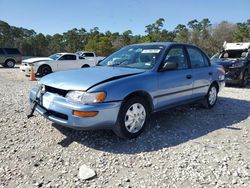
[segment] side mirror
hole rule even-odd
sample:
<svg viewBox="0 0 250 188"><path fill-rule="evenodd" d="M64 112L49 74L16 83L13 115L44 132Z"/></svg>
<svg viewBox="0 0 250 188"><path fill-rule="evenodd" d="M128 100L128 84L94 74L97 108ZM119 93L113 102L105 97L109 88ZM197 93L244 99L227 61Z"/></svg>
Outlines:
<svg viewBox="0 0 250 188"><path fill-rule="evenodd" d="M164 64L164 66L159 70L162 72L168 70L176 70L178 68L178 64L175 62L170 61L166 61Z"/></svg>

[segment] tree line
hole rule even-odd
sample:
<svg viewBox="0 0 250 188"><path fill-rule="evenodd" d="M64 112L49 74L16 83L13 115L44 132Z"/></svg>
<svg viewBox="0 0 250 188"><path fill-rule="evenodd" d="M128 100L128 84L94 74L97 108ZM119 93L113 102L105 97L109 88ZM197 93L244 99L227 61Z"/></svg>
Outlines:
<svg viewBox="0 0 250 188"><path fill-rule="evenodd" d="M108 31L104 32L100 32L98 27L95 27L89 31L83 28L79 29L75 28L61 34L45 35L41 33L37 33L33 30L20 27L11 26L6 22L0 20L0 47L16 47L21 51L23 55L32 56L47 56L56 52L75 52L81 50L94 51L99 55L106 56L126 45L135 43L154 42L162 41L163 42L173 42L171 41L190 43L195 44L202 48L206 52L211 55L221 50L224 41L231 42L250 42L250 19L241 23L232 23L225 21L212 25L209 19L205 18L200 21L195 19L188 22L186 25L180 24L175 27L173 31L169 31L164 28L165 19L160 18L153 23L145 26L145 35L133 35L132 30L127 30L122 33Z"/></svg>

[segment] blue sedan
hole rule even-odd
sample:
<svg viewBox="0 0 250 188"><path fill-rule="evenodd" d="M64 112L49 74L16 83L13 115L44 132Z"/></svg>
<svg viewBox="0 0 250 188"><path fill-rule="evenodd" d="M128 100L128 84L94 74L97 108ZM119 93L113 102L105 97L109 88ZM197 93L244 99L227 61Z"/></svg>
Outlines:
<svg viewBox="0 0 250 188"><path fill-rule="evenodd" d="M208 108L212 108L216 103L218 93L225 84L224 80L225 74L223 67L219 65L212 65L207 55L200 49L193 45L181 43L148 43L146 44L138 44L127 46L114 53L102 61L95 67L76 70L64 71L51 74L44 77L39 81L39 87L31 90L29 97L32 109L30 116L36 111L46 118L58 124L77 129L112 129L119 137L132 138L137 137L144 129L148 122L149 115L155 112L180 105L196 101L201 101Z"/></svg>

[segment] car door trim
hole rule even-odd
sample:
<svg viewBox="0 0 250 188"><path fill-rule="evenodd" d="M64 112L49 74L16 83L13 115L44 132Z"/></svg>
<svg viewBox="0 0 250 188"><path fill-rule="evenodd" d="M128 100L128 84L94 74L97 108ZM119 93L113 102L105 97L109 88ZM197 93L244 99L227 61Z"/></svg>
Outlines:
<svg viewBox="0 0 250 188"><path fill-rule="evenodd" d="M154 98L158 98L170 95L172 95L180 93L189 91L202 88L204 87L208 87L210 85L205 85L201 86L193 88L182 90L174 92L167 93L159 95L154 96Z"/></svg>

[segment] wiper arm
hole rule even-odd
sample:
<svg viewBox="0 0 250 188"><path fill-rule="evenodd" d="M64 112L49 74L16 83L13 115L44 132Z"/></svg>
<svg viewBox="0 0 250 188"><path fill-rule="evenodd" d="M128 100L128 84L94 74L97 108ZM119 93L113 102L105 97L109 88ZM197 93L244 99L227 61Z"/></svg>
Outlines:
<svg viewBox="0 0 250 188"><path fill-rule="evenodd" d="M129 60L126 59L125 60L118 62L107 66L115 66L120 65Z"/></svg>

